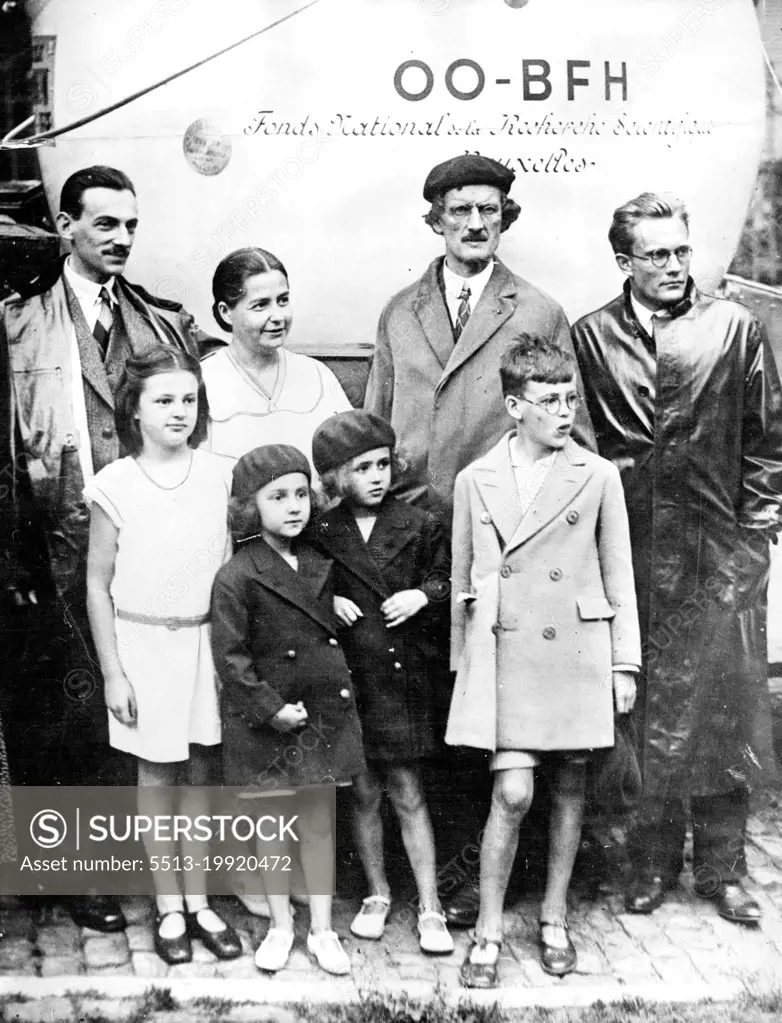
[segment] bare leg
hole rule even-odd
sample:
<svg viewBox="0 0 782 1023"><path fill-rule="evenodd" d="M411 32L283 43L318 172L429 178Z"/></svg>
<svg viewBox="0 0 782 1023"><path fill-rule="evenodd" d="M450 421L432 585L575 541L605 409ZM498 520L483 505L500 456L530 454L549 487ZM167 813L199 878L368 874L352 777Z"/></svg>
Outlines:
<svg viewBox="0 0 782 1023"><path fill-rule="evenodd" d="M177 763L155 763L138 759L138 784L137 803L139 814L153 819L157 816L172 816L175 811L172 787L177 783L181 765ZM178 877L173 869L151 871L155 888L157 910L160 915L183 912L184 904ZM177 844L172 840L156 840L150 833L143 833L143 842L148 857L157 856L161 864L166 862L164 858L168 856L168 862L172 865L179 851ZM160 932L162 938L175 938L184 932L184 918L176 917L162 922Z"/></svg>
<svg viewBox="0 0 782 1023"><path fill-rule="evenodd" d="M390 899L390 888L385 871L383 841L383 829L380 811L382 796L382 789L378 780L370 771L354 778L353 787L354 804L353 821L354 838L367 880L370 895L380 895Z"/></svg>
<svg viewBox="0 0 782 1023"><path fill-rule="evenodd" d="M420 772L416 767L408 765L389 766L387 779L389 796L399 821L403 841L418 887L420 908L422 912L441 912L441 906L437 891L437 874L434 836L430 817L424 796Z"/></svg>
<svg viewBox="0 0 782 1023"><path fill-rule="evenodd" d="M562 760L557 768L552 788L552 806L549 830L549 847L546 892L541 909L541 920L556 923L565 922L567 911L567 893L580 840L585 796L585 764ZM549 926L544 928L543 938L546 943L555 947L567 947L567 934L562 926Z"/></svg>
<svg viewBox="0 0 782 1023"><path fill-rule="evenodd" d="M518 844L520 825L532 802L534 787L533 768L513 768L495 772L491 807L481 846L480 867L480 909L476 929L476 937L497 941L503 936L502 916L506 891Z"/></svg>
<svg viewBox="0 0 782 1023"><path fill-rule="evenodd" d="M190 759L187 766L188 784L180 795L179 812L191 821L202 815L208 816L212 810L207 787L211 780L210 768L214 755L209 748L197 745L190 745ZM199 866L193 869L184 871L182 880L188 912L195 913L208 908L206 874ZM182 862L187 857L191 858L193 864L202 864L209 855L210 850L208 841L182 837L180 841L180 850Z"/></svg>
<svg viewBox="0 0 782 1023"><path fill-rule="evenodd" d="M298 849L310 900L310 929L313 934L332 930L331 916L334 870L334 853L331 814L331 796L329 792L316 789L303 789L296 793L295 810L298 814L297 824L294 829L300 838Z"/></svg>
<svg viewBox="0 0 782 1023"><path fill-rule="evenodd" d="M293 915L291 909L289 887L290 873L282 869L285 858L291 856L291 843L285 834L280 840L279 829L265 828L266 832L276 830L278 837L271 841L264 841L258 836L257 843L257 856L260 863L266 862L270 868L276 863L278 869L268 869L259 873L258 878L266 892L271 918L271 927L291 933L293 932ZM258 817L267 815L288 820L298 812L295 799L286 797L268 797L257 801L256 813ZM294 829L298 835L298 829Z"/></svg>

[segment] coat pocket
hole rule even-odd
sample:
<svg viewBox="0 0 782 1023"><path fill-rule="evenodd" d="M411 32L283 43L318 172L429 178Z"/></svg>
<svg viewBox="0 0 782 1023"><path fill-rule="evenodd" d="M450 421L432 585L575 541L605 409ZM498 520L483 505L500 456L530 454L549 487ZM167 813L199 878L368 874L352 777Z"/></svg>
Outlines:
<svg viewBox="0 0 782 1023"><path fill-rule="evenodd" d="M580 619L586 621L610 619L614 617L616 612L611 606L605 597L577 597L576 600L579 612Z"/></svg>

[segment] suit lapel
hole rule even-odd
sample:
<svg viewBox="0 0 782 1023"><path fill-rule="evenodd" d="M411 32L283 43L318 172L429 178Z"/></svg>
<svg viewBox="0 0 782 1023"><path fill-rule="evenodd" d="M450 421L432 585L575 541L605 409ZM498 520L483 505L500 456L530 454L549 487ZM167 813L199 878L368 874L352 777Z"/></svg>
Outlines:
<svg viewBox="0 0 782 1023"><path fill-rule="evenodd" d="M299 567L298 573L262 539L251 541L251 554L259 583L307 614L331 634L335 633L335 621L332 614L318 602L328 578L332 564L331 560L323 557L307 545L303 545L298 549Z"/></svg>
<svg viewBox="0 0 782 1023"><path fill-rule="evenodd" d="M82 376L104 402L112 409L114 408L114 399L109 379L100 354L98 343L89 328L81 308L81 304L63 275L62 279L69 311L75 331L78 345Z"/></svg>
<svg viewBox="0 0 782 1023"><path fill-rule="evenodd" d="M430 265L420 282L418 292L412 304L413 312L419 321L423 332L441 366L445 368L454 351L454 339L451 321L439 282L439 275L442 257Z"/></svg>
<svg viewBox="0 0 782 1023"><path fill-rule="evenodd" d="M372 558L381 572L413 539L411 517L404 504L389 496L382 506L367 545Z"/></svg>
<svg viewBox="0 0 782 1023"><path fill-rule="evenodd" d="M527 541L560 514L563 510L585 486L592 473L587 467L579 449L571 440L557 455L550 471L544 480L528 511L520 521L508 544L508 550L514 549Z"/></svg>
<svg viewBox="0 0 782 1023"><path fill-rule="evenodd" d="M508 270L501 262L497 261L491 276L456 345L451 348L450 356L445 367L445 377L450 376L503 326L516 310L516 286Z"/></svg>
<svg viewBox="0 0 782 1023"><path fill-rule="evenodd" d="M474 469L476 486L480 497L498 532L503 544L507 546L517 529L522 519L522 514L515 479L511 465L508 444L508 434L506 434Z"/></svg>
<svg viewBox="0 0 782 1023"><path fill-rule="evenodd" d="M318 526L319 541L333 559L337 561L385 600L390 594L381 576L377 564L371 555L352 514L343 505L339 505L322 518ZM375 530L379 526L376 521Z"/></svg>

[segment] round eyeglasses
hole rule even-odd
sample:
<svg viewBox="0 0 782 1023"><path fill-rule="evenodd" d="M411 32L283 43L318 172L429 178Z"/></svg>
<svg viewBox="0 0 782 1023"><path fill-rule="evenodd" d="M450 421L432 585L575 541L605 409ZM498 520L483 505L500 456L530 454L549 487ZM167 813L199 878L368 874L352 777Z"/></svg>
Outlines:
<svg viewBox="0 0 782 1023"><path fill-rule="evenodd" d="M633 258L650 261L657 268L665 268L669 263L671 256L675 256L679 263L682 264L689 260L692 254L692 248L688 245L682 245L673 250L663 249L657 249L647 254L630 253Z"/></svg>
<svg viewBox="0 0 782 1023"><path fill-rule="evenodd" d="M552 395L546 396L538 401L533 401L522 396L522 400L527 402L540 408L551 416L555 416L561 414L563 402L568 411L574 411L581 405L581 397L577 394L569 394L564 399L557 395Z"/></svg>

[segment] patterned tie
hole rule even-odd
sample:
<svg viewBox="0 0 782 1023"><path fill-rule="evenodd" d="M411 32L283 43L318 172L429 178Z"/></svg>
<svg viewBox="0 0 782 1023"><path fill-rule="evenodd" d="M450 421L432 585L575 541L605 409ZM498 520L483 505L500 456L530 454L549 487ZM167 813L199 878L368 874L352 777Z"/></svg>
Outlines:
<svg viewBox="0 0 782 1023"><path fill-rule="evenodd" d="M107 288L102 286L99 295L101 303L100 311L93 330L93 334L101 350L103 360L105 360L109 343L110 335L113 324L113 317L109 294Z"/></svg>
<svg viewBox="0 0 782 1023"><path fill-rule="evenodd" d="M466 325L470 315L470 308L469 301L471 293L468 286L465 283L459 296L460 302L457 312L456 322L454 326L454 342L457 343Z"/></svg>

